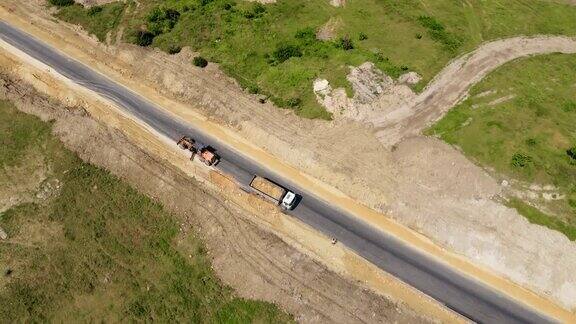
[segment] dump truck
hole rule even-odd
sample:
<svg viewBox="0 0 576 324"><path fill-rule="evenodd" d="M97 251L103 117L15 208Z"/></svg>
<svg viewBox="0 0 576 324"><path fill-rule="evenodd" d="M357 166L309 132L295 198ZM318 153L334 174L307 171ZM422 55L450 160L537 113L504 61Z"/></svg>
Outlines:
<svg viewBox="0 0 576 324"><path fill-rule="evenodd" d="M265 178L255 175L250 183L250 187L256 190L259 195L276 204L280 206L284 210L289 210L294 208L296 203L296 194L281 186Z"/></svg>
<svg viewBox="0 0 576 324"><path fill-rule="evenodd" d="M219 161L219 156L215 154L214 149L211 147L202 143L196 141L195 146L197 153L198 151L198 156L200 160L208 166L210 166L218 163Z"/></svg>
<svg viewBox="0 0 576 324"><path fill-rule="evenodd" d="M197 154L200 160L209 167L218 163L220 159L218 155L216 154L214 149L210 146L199 142L187 136L183 136L177 143L180 148L191 152L190 160L193 160Z"/></svg>

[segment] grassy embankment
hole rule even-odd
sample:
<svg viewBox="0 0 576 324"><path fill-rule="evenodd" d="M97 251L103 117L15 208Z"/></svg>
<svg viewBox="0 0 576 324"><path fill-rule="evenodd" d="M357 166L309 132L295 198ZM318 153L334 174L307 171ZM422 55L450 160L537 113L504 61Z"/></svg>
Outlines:
<svg viewBox="0 0 576 324"><path fill-rule="evenodd" d="M562 232L572 240L576 239L576 76L576 55L557 54L523 59L507 64L471 89L471 97L448 113L443 119L430 129L428 133L437 135L447 142L461 147L464 153L482 165L492 168L498 173L530 184L534 183L543 186L551 184L558 188L559 193L565 199L546 201L540 198L540 205L553 212L547 215L529 206L515 198L509 203L532 222L544 225ZM507 96L508 100L499 103L494 101Z"/></svg>
<svg viewBox="0 0 576 324"><path fill-rule="evenodd" d="M96 6L86 9L78 3L70 6L63 6L56 16L61 19L71 23L81 25L92 34L96 36L102 42L106 41L106 37L109 32L115 30L121 20L126 4L122 2L116 2L103 6Z"/></svg>
<svg viewBox="0 0 576 324"><path fill-rule="evenodd" d="M348 0L344 8L333 8L327 1L281 0L274 4L261 5L244 1L222 0L140 0L138 8L130 2L119 23L126 28L125 40L156 47L175 53L183 46L190 46L211 61L220 63L223 69L250 91L266 94L279 106L294 109L299 115L309 118L331 118L329 114L316 102L312 89L312 82L316 77L326 78L335 86L350 88L345 78L349 66L371 61L388 74L395 77L408 70L416 71L423 76L423 81L414 87L420 90L451 58L477 47L482 41L509 36L539 34L557 34L576 35L576 7L539 0L486 1L474 0L463 3L446 0L383 0ZM58 14L61 18L82 24L88 31L102 35L101 20L95 18L105 10L88 19L74 19L72 14ZM332 18L335 40L326 42L315 40L314 33ZM87 16L78 5L62 9L80 17ZM154 11L158 7L166 10Z"/></svg>
<svg viewBox="0 0 576 324"><path fill-rule="evenodd" d="M50 134L50 125L34 117L20 113L9 103L0 100L0 183L26 181L7 173L9 169L26 164L25 157L39 154L48 176L44 183L57 179L62 185L45 199L15 206L0 215L0 225L9 234L9 239L0 243L0 318L7 323L24 322L145 321L206 323L291 322L291 318L271 304L236 298L230 288L223 285L212 271L204 246L195 235L187 234L183 247L175 245L174 240L179 231L175 219L160 206L105 171L82 161ZM33 174L32 170L22 175Z"/></svg>

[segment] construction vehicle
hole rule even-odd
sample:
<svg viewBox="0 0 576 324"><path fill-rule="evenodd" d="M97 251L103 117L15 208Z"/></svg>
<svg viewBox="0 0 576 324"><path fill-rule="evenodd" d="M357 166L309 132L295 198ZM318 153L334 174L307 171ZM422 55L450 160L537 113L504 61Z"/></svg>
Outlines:
<svg viewBox="0 0 576 324"><path fill-rule="evenodd" d="M186 136L184 136L176 143L181 149L188 150L192 153L190 159L192 161L197 154L200 160L209 167L218 163L220 159L211 146L198 142L191 138Z"/></svg>
<svg viewBox="0 0 576 324"><path fill-rule="evenodd" d="M219 161L219 156L215 153L213 148L208 145L198 142L197 141L195 146L197 153L198 151L198 156L200 160L208 166L210 166L218 163Z"/></svg>
<svg viewBox="0 0 576 324"><path fill-rule="evenodd" d="M290 210L295 207L297 198L296 194L281 186L265 178L258 176L254 176L250 183L250 187L256 190L259 195L280 206L284 210Z"/></svg>

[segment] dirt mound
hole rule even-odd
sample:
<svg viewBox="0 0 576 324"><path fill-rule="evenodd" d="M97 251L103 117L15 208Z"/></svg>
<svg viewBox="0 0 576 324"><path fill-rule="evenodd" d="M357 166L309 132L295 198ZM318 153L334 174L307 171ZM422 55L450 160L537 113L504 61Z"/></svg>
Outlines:
<svg viewBox="0 0 576 324"><path fill-rule="evenodd" d="M316 80L313 86L318 101L337 118L345 118L363 122L369 122L373 119L392 110L395 107L399 106L414 99L415 95L411 89L405 84L409 80L403 80L403 83L397 82L376 68L374 64L369 61L357 67L350 67L350 72L347 76L347 80L350 82L354 92L353 98L348 97L345 90L341 88L333 90L326 80ZM411 76L407 76L403 78L406 79Z"/></svg>
<svg viewBox="0 0 576 324"><path fill-rule="evenodd" d="M316 34L316 37L318 40L327 41L334 39L336 36L338 31L342 25L342 19L338 18L331 17L324 25L320 27Z"/></svg>

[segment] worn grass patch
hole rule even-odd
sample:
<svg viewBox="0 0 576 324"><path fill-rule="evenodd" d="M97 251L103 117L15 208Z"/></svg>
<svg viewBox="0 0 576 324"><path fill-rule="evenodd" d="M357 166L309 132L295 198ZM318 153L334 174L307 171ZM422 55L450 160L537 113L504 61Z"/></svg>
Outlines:
<svg viewBox="0 0 576 324"><path fill-rule="evenodd" d="M485 166L493 168L498 172L525 182L543 185L554 185L566 199L549 202L551 208L565 221L572 224L576 224L576 156L570 156L571 149L576 147L576 74L576 55L555 54L518 60L508 64L493 73L471 90L471 97L448 113L445 117L430 129L427 133L439 136L447 142L461 147L464 153Z"/></svg>
<svg viewBox="0 0 576 324"><path fill-rule="evenodd" d="M220 63L223 69L250 92L267 94L278 106L295 110L302 117L330 119L330 115L316 102L312 89L312 81L318 77L328 79L334 87L349 87L346 77L350 65L356 66L367 61L373 62L385 72L394 77L406 71L415 71L423 76L423 81L413 88L420 89L453 58L476 47L483 41L510 36L538 34L557 34L576 35L576 7L548 1L531 0L489 1L474 0L463 3L446 0L362 0L349 0L343 8L333 8L327 1L281 0L274 4L261 5L253 2L228 0L140 0L138 6L131 2L120 23L126 28L125 39L142 45L153 45L173 54L184 46L190 46L211 61ZM338 22L334 31L334 40L321 42L313 36L329 20ZM290 55L279 61L273 54L283 46L296 46L302 55ZM87 20L76 20L80 24L92 28ZM350 40L350 46L341 46L343 38Z"/></svg>
<svg viewBox="0 0 576 324"><path fill-rule="evenodd" d="M33 117L21 113L5 102L0 102L0 136L2 143L0 154L0 168L20 163L25 151L35 150L44 155L54 178L59 179L62 186L58 194L41 204L31 203L19 205L0 215L0 226L9 234L9 241L0 241L0 315L3 322L139 322L146 321L210 323L217 322L264 322L269 323L290 322L291 318L272 304L236 298L230 288L223 285L213 272L203 244L191 233L185 239L189 248L180 253L174 242L178 229L175 219L158 204L145 197L106 171L81 161L50 134L50 126Z"/></svg>

